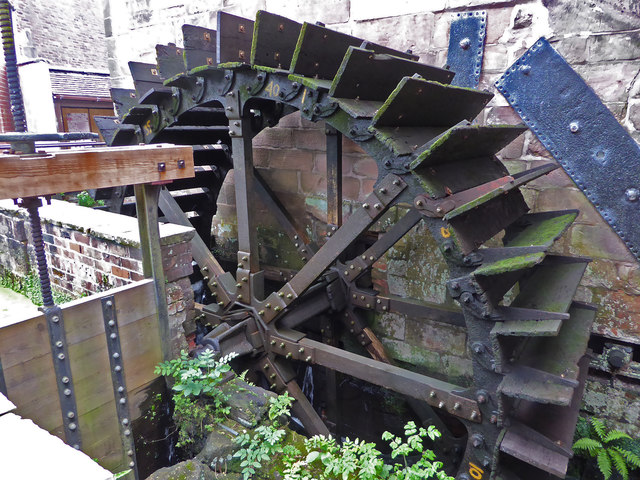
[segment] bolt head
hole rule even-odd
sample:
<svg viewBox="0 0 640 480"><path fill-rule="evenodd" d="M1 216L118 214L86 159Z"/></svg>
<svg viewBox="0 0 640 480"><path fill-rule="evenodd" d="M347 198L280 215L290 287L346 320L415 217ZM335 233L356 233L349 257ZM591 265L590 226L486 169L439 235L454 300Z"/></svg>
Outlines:
<svg viewBox="0 0 640 480"><path fill-rule="evenodd" d="M469 38L463 38L459 43L460 48L464 50L466 50L470 48L471 42Z"/></svg>
<svg viewBox="0 0 640 480"><path fill-rule="evenodd" d="M636 188L628 188L625 192L625 196L628 201L633 202L637 201L640 196L640 190Z"/></svg>
<svg viewBox="0 0 640 480"><path fill-rule="evenodd" d="M578 122L575 121L570 123L569 128L572 133L576 133L578 132L580 128Z"/></svg>

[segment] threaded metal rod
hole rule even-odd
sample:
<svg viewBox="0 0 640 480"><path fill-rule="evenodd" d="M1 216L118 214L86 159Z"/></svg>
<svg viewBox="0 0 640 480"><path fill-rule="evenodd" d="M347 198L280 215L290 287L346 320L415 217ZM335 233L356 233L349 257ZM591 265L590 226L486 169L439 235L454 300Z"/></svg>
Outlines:
<svg viewBox="0 0 640 480"><path fill-rule="evenodd" d="M24 200L24 205L28 210L33 243L35 251L38 273L42 293L43 305L46 307L54 306L49 275L48 271L44 245L38 208L41 204L40 199L32 197Z"/></svg>
<svg viewBox="0 0 640 480"><path fill-rule="evenodd" d="M18 71L11 12L12 8L8 0L0 0L0 35L2 39L2 46L5 60L8 86L10 100L11 112L15 131L19 132L23 132L27 131L27 127L23 99L19 80Z"/></svg>

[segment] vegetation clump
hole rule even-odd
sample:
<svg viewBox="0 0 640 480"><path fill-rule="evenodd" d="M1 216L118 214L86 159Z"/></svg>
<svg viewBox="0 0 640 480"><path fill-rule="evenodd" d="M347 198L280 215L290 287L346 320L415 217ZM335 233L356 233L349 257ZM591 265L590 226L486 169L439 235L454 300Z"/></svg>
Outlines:
<svg viewBox="0 0 640 480"><path fill-rule="evenodd" d="M191 358L186 351L182 351L179 358L160 363L155 369L155 373L173 378L175 382L172 388L173 393L172 398L174 405L173 417L178 429L177 447L187 447L193 443L195 448L200 445L217 424L224 420L231 410L227 402L229 397L219 388L227 380L227 374L231 369L229 363L237 354L230 354L218 359L212 350L205 350L199 356Z"/></svg>
<svg viewBox="0 0 640 480"><path fill-rule="evenodd" d="M284 427L289 418L293 398L286 394L270 399L269 419L272 423L256 428L252 434L244 433L235 439L241 448L234 455L241 460L240 466L243 479L247 480L267 469L273 464L274 457L280 456L282 467L280 471L285 480L331 480L335 479L350 480L375 480L379 479L398 480L413 480L434 478L441 480L454 480L442 470L443 466L442 462L437 461L434 452L425 447L424 440L428 438L433 441L441 435L433 425L427 428L417 427L414 422L408 422L404 428L404 436L397 436L385 431L381 438L391 446L391 457L394 461L393 465L386 464L375 444L356 439L352 440L347 438L342 444L338 444L335 439L319 435L305 439L300 447L286 441L289 437ZM418 462L412 463L407 459L419 454Z"/></svg>
<svg viewBox="0 0 640 480"><path fill-rule="evenodd" d="M16 275L10 272L6 272L0 276L0 287L7 288L28 298L34 305L41 306L43 305L42 293L39 278L35 272L31 271L24 277ZM55 303L59 305L74 300L74 296L68 293L59 291L52 285L52 296Z"/></svg>
<svg viewBox="0 0 640 480"><path fill-rule="evenodd" d="M615 429L608 430L602 420L594 417L590 419L589 424L585 425L586 421L582 419L582 425L579 424L578 429L583 436L574 442L573 449L576 454L595 459L598 469L604 480L609 480L616 470L623 480L629 480L629 471L640 467L640 456L632 450L638 445L630 436L623 432Z"/></svg>

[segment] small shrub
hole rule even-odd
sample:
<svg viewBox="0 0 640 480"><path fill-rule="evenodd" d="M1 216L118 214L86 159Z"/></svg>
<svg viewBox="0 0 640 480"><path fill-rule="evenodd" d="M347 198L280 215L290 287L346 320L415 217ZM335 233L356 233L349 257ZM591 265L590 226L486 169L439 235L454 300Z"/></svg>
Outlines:
<svg viewBox="0 0 640 480"><path fill-rule="evenodd" d="M102 200L95 200L88 191L85 190L77 194L77 201L79 206L89 207L91 208L97 206L104 206L105 202Z"/></svg>
<svg viewBox="0 0 640 480"><path fill-rule="evenodd" d="M215 353L210 350L206 350L197 357L191 358L186 351L182 351L180 358L167 361L160 364L155 368L155 373L174 378L176 382L173 386L174 418L178 431L177 447L184 447L203 439L212 430L212 426L225 419L231 409L226 403L228 397L219 387L224 382L225 374L232 369L227 363L237 355L232 353L219 359L215 359Z"/></svg>

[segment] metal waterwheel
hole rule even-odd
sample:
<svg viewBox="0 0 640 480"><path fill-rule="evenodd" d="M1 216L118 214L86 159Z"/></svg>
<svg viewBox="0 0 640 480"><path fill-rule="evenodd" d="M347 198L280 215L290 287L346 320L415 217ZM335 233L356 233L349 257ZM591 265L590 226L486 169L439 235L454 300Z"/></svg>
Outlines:
<svg viewBox="0 0 640 480"><path fill-rule="evenodd" d="M551 162L512 176L494 154L527 130L521 125L483 126L471 123L493 96L489 93L450 85L453 72L417 62L417 57L308 23L302 24L261 11L255 22L219 12L217 30L184 25L184 47L158 46L157 65L130 64L136 90L113 90L119 118L102 118L99 123L106 140L113 145L168 142L194 145L197 179L172 186L181 194L161 193L160 206L167 219L182 223L189 222L183 211L193 211L205 239L194 243L194 255L217 302L206 307L206 314L217 326L203 341L221 351L239 353L275 391L287 391L296 398L294 412L309 433L328 433L328 428L295 381L296 364L320 365L408 396L416 413L447 430L447 418L455 418L467 433L457 438L445 431L445 441L461 449L454 468L459 479L564 477L587 370L584 354L595 310L573 299L588 260L548 253L554 243L577 217L577 211L530 213L519 187L556 169ZM287 211L253 167L251 140L258 132L295 110L310 121L320 121L355 142L377 162L379 178L366 199L321 242L313 242L304 231L297 231ZM461 387L393 365L361 312L410 314L465 327L473 368L473 385ZM461 314L386 295L372 289L367 279L374 263L420 221L429 230L450 270L447 292L460 304ZM305 265L267 293L258 252L253 194L272 210ZM238 255L236 271L225 272L207 248L216 198L228 169L234 169L238 225ZM376 221L395 206L404 215L381 236L358 250L352 248ZM332 331L341 323L371 355L367 357L334 346ZM115 192L114 199L123 198L124 192Z"/></svg>

